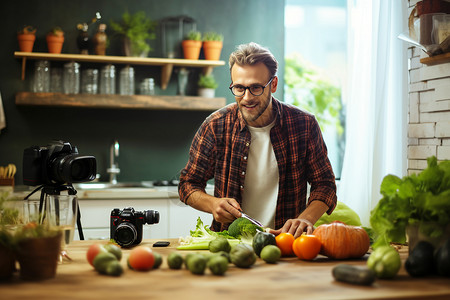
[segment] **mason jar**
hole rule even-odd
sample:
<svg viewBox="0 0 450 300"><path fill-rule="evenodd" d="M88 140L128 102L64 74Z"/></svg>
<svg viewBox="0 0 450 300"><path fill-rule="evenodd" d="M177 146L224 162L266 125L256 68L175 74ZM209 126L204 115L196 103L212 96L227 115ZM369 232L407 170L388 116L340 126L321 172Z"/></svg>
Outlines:
<svg viewBox="0 0 450 300"><path fill-rule="evenodd" d="M101 69L100 76L100 94L115 94L115 66L110 64L105 66Z"/></svg>
<svg viewBox="0 0 450 300"><path fill-rule="evenodd" d="M86 69L82 71L82 76L81 80L82 80L81 86L82 90L82 93L89 94L97 94L98 90L98 70L96 69Z"/></svg>
<svg viewBox="0 0 450 300"><path fill-rule="evenodd" d="M50 92L50 65L49 61L43 60L39 60L35 62L34 77L32 85L32 91L35 92Z"/></svg>
<svg viewBox="0 0 450 300"><path fill-rule="evenodd" d="M80 69L79 71L80 66L79 63L74 62L70 62L65 64L64 63L63 83L63 87L64 93L69 94L78 94L80 89Z"/></svg>
<svg viewBox="0 0 450 300"><path fill-rule="evenodd" d="M152 78L144 78L140 84L140 94L145 95L153 95L155 94L154 85L154 79Z"/></svg>
<svg viewBox="0 0 450 300"><path fill-rule="evenodd" d="M134 93L134 68L128 65L121 69L120 74L120 95L133 95Z"/></svg>

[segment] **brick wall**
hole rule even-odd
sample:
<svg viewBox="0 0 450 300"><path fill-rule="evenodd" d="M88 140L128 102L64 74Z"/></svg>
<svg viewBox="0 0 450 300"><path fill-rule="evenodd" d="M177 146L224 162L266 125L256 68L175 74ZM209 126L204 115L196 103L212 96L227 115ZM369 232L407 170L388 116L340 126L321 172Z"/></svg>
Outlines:
<svg viewBox="0 0 450 300"><path fill-rule="evenodd" d="M423 169L427 166L426 159L428 157L434 155L440 160L450 160L450 61L444 63L433 65L425 65L420 63L420 59L427 56L423 51L415 47L408 48L409 68L409 102L408 125L408 151L407 155L408 163L408 174L416 173Z"/></svg>

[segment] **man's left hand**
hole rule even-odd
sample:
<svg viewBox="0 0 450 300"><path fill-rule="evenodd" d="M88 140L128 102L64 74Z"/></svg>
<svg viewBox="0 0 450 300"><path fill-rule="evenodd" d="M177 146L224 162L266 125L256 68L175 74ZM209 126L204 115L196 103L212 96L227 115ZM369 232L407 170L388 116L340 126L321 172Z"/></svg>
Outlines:
<svg viewBox="0 0 450 300"><path fill-rule="evenodd" d="M306 234L312 234L314 230L314 225L309 221L305 219L288 219L284 225L281 229L275 230L271 229L270 232L271 233L275 235L286 232L290 233L296 238L302 235L303 232L306 232Z"/></svg>

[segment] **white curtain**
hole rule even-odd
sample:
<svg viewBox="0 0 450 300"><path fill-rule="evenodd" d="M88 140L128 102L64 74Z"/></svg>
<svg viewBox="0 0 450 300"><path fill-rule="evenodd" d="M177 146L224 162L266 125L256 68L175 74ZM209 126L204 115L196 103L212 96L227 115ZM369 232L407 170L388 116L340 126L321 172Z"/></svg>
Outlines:
<svg viewBox="0 0 450 300"><path fill-rule="evenodd" d="M338 199L353 208L359 215L364 226L370 226L370 212L375 206L381 197L379 192L381 181L386 174L394 174L401 177L406 165L405 151L406 143L405 133L407 112L405 108L406 99L405 90L407 79L405 75L407 71L405 47L397 37L402 31L406 20L402 6L406 6L406 0L399 1L381 0L348 0L348 14L349 42L348 46L349 76L346 99L346 143L341 180L339 187Z"/></svg>

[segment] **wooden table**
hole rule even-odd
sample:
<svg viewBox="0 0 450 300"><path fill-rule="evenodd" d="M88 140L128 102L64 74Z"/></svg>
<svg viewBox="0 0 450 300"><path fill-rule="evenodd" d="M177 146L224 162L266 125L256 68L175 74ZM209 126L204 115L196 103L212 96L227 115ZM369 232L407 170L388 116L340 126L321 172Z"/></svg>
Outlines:
<svg viewBox="0 0 450 300"><path fill-rule="evenodd" d="M87 248L93 243L107 243L103 241L73 241L68 250L74 261L59 265L56 278L39 282L28 282L21 280L16 273L11 281L0 285L0 299L134 299L196 299L351 299L450 299L450 278L437 277L411 278L402 267L396 278L392 280L378 280L371 286L358 286L334 281L330 271L337 263L346 263L358 265L365 265L367 257L357 260L333 261L320 255L313 261L302 261L296 258L284 258L276 264L267 264L260 259L249 269L240 269L231 265L225 276L214 276L207 269L204 275L192 275L187 269L173 270L168 268L165 259L170 252L175 250L177 240L171 240L171 245L166 248L152 248L163 255L164 261L159 269L148 272L140 272L129 270L125 264L130 250L124 250L122 262L125 270L121 277L111 277L98 274L87 262L85 257ZM403 247L400 251L403 262L407 256L407 249ZM141 244L151 246L154 240L144 240Z"/></svg>

